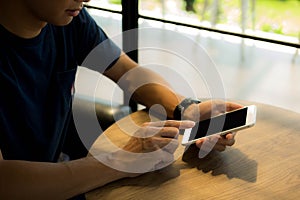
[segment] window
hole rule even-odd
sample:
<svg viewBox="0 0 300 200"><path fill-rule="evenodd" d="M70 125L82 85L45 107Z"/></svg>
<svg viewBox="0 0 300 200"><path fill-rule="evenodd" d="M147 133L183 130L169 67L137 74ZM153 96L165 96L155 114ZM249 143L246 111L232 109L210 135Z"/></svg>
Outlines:
<svg viewBox="0 0 300 200"><path fill-rule="evenodd" d="M255 36L261 38L272 39L292 43L299 43L300 25L300 1L298 0L213 0L140 0L140 14L147 17L156 16L153 18L157 18L201 27L211 29L215 29L225 33L240 33Z"/></svg>
<svg viewBox="0 0 300 200"><path fill-rule="evenodd" d="M139 0L139 27L156 27L174 30L188 35L204 48L214 62L219 73L221 74L227 98L240 99L269 103L289 109L300 112L298 104L299 100L295 95L300 93L299 80L300 71L299 66L300 62L299 51L300 46L299 41L299 32L300 30L298 13L300 2L296 0L247 0L213 0L207 1L208 3L204 14L200 12L204 8L206 0L195 0L195 8L196 12L188 11L184 0ZM105 0L107 4L101 4L96 13L101 13L104 15L110 16L107 11L111 8L113 15L119 16L118 20L114 20L110 22L103 20L99 21L105 29L118 30L109 35L122 34L122 14L129 15L133 13L122 13L121 1L112 3L113 7L107 6L110 0ZM155 57L150 55L158 60L162 66L185 67L189 66L175 59L170 59L160 53ZM145 51L139 52L139 64L147 63L149 56L145 56ZM241 23L242 13L240 12L244 6L246 20ZM216 5L218 5L218 17L212 18ZM100 2L104 0L92 0L89 4ZM144 40L146 35L139 35L139 39ZM130 1L130 5L138 0L122 0L125 1ZM287 28L286 24L292 24L291 28ZM159 71L163 68L158 66L156 69ZM175 84L180 84L179 81L174 80ZM202 92L199 96L206 97ZM170 79L174 78L170 74ZM288 104L285 99L289 99ZM243 23L244 29L241 28ZM240 3L244 1L244 5ZM163 38L160 38L164 42Z"/></svg>

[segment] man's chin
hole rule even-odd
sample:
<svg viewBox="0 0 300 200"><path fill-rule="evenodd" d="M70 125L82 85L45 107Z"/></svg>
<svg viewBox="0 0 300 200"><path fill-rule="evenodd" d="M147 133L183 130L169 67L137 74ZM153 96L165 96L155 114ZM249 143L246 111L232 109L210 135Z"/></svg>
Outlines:
<svg viewBox="0 0 300 200"><path fill-rule="evenodd" d="M63 20L57 21L51 22L53 23L49 22L49 23L56 26L65 26L71 23L74 17L69 17Z"/></svg>

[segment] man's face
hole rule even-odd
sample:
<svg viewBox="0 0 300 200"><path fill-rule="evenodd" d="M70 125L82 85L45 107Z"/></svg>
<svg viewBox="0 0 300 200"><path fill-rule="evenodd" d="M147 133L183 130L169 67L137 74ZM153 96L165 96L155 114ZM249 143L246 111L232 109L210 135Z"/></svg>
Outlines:
<svg viewBox="0 0 300 200"><path fill-rule="evenodd" d="M32 15L32 17L40 21L50 23L56 25L65 25L71 22L73 18L74 17L78 15L83 6L83 2L87 2L90 0L24 0L25 4L25 5L28 10Z"/></svg>

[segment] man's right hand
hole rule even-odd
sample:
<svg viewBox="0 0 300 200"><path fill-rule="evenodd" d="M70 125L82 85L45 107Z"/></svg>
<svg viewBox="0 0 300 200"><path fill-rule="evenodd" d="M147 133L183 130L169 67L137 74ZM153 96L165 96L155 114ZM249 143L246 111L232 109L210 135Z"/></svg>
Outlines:
<svg viewBox="0 0 300 200"><path fill-rule="evenodd" d="M152 122L144 123L134 134L123 148L113 152L106 153L105 158L103 157L103 153L100 158L101 160L105 159L105 160L105 164L111 167L121 171L130 173L138 175L139 174L157 170L167 166L174 162L174 157L173 155L176 150L178 146L178 139L179 129L185 129L192 128L196 123L192 121L183 121L167 120L165 121Z"/></svg>

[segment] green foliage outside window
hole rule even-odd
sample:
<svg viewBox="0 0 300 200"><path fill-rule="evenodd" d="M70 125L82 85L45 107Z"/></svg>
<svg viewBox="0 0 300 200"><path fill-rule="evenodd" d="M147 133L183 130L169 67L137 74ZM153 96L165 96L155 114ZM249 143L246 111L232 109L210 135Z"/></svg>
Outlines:
<svg viewBox="0 0 300 200"><path fill-rule="evenodd" d="M244 0L247 1L248 7L246 13L247 18L245 26L246 29L251 29L281 34L298 37L300 30L300 0ZM240 26L242 25L241 16L242 12L241 5L242 0L218 0L217 8L213 11L213 4L217 0L194 0L194 4L195 12L192 14L201 21L209 21L215 24L222 24ZM140 0L140 4L145 4L153 6L161 7L164 0ZM185 0L173 0L181 3L180 8L185 12ZM121 0L109 0L110 3L115 4L121 4ZM253 10L251 2L255 2Z"/></svg>
<svg viewBox="0 0 300 200"><path fill-rule="evenodd" d="M121 4L121 0L109 0L110 3L115 4Z"/></svg>

